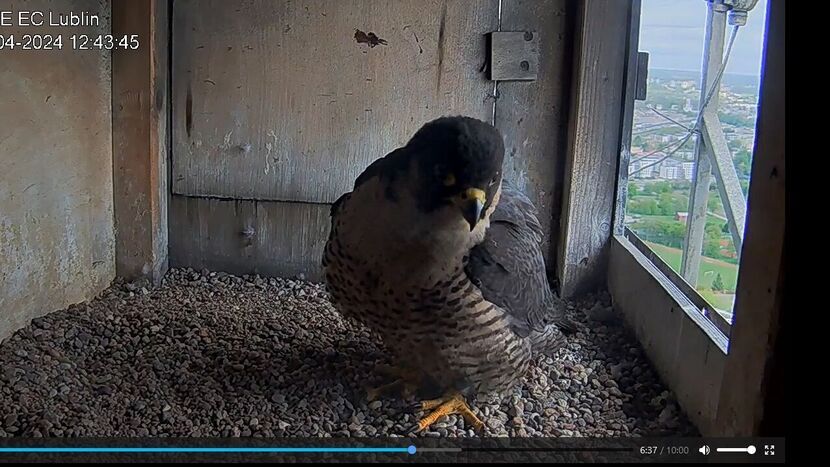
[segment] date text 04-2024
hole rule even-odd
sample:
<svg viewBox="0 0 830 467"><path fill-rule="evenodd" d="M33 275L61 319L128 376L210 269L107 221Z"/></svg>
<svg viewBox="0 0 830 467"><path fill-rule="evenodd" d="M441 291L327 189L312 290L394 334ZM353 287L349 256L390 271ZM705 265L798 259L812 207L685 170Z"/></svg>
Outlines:
<svg viewBox="0 0 830 467"><path fill-rule="evenodd" d="M61 50L65 48L76 50L137 50L140 45L138 35L125 35L121 36L76 34L69 36L46 34L24 34L19 36L11 35L0 35L0 50Z"/></svg>

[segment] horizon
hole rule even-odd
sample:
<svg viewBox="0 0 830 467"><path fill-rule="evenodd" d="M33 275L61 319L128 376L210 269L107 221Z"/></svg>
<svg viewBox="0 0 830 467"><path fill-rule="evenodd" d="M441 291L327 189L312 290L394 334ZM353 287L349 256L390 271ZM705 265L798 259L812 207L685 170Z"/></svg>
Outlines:
<svg viewBox="0 0 830 467"><path fill-rule="evenodd" d="M700 69L689 69L667 68L654 68L650 67L650 71L667 71L690 72L700 74ZM724 75L733 75L746 76L760 78L760 73L754 74L750 73L734 72L724 72Z"/></svg>
<svg viewBox="0 0 830 467"><path fill-rule="evenodd" d="M639 50L650 53L650 68L683 71L700 71L702 61L704 32L707 13L706 0L642 0ZM763 45L765 34L768 0L759 0L757 4L748 14L747 24L739 28L725 73L760 77L761 71ZM727 25L726 41L733 26Z"/></svg>

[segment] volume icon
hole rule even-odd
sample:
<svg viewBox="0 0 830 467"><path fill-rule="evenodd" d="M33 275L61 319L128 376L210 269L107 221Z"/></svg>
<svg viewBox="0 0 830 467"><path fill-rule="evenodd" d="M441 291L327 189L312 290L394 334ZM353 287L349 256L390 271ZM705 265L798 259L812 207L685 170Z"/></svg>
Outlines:
<svg viewBox="0 0 830 467"><path fill-rule="evenodd" d="M704 455L709 455L710 451L710 449L708 445L703 445L703 446L699 448L699 452Z"/></svg>

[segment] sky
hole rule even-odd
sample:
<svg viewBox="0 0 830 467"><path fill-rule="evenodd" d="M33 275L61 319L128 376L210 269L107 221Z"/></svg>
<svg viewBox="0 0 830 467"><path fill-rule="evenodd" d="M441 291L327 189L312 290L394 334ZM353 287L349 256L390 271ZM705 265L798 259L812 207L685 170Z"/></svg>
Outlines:
<svg viewBox="0 0 830 467"><path fill-rule="evenodd" d="M642 0L642 12L640 28L640 51L649 52L649 68L688 70L699 71L701 66L703 41L707 10L707 0ZM725 72L759 76L760 72L767 7L767 0L759 0L748 16L747 24L739 29L727 67ZM727 23L727 33L724 40L728 40L732 26Z"/></svg>

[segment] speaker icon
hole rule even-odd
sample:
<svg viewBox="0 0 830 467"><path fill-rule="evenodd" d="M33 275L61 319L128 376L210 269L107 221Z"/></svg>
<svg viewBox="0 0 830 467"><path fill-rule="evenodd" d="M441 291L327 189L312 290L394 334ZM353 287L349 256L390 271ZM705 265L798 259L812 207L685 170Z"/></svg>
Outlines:
<svg viewBox="0 0 830 467"><path fill-rule="evenodd" d="M709 455L710 451L710 449L708 445L705 445L699 448L699 452L704 455Z"/></svg>

